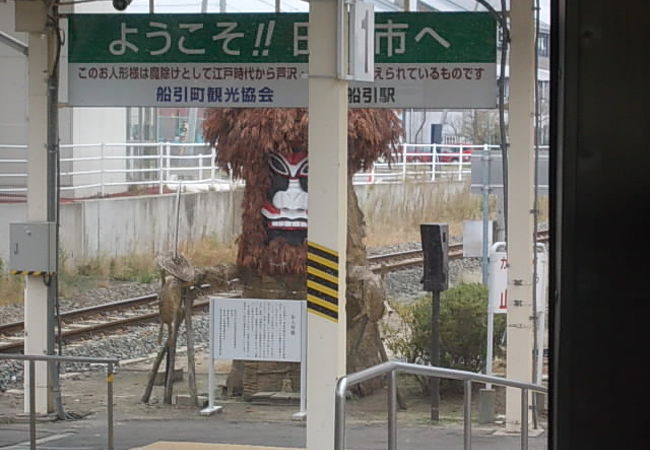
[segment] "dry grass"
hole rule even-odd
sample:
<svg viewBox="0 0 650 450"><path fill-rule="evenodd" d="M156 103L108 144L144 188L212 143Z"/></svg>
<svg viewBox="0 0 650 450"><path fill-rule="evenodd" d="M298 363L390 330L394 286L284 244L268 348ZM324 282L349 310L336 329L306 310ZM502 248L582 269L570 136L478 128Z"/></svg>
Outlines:
<svg viewBox="0 0 650 450"><path fill-rule="evenodd" d="M225 244L211 238L205 238L197 242L184 243L181 250L192 263L195 267L207 267L225 263L236 263L237 247L235 243Z"/></svg>
<svg viewBox="0 0 650 450"><path fill-rule="evenodd" d="M451 236L462 237L464 220L480 220L482 215L482 197L471 193L469 185L449 184L407 183L389 188L393 190L393 195L373 195L371 191L362 207L367 227L367 245L371 247L397 244L405 242L420 242L420 223L448 223ZM549 207L548 196L541 196L539 200L539 223L548 223ZM491 219L496 219L496 199L493 195L490 200Z"/></svg>
<svg viewBox="0 0 650 450"><path fill-rule="evenodd" d="M469 185L450 185L423 183L407 183L396 189L388 202L379 200L379 196L371 196L364 208L367 226L367 246L378 246L395 244L403 242L412 242L420 240L420 223L448 223L451 236L461 236L463 220L479 219L481 215L481 198L470 193Z"/></svg>
<svg viewBox="0 0 650 450"><path fill-rule="evenodd" d="M24 286L23 277L0 273L0 306L12 304L19 304L23 302L23 298Z"/></svg>
<svg viewBox="0 0 650 450"><path fill-rule="evenodd" d="M159 276L154 254L134 254L121 257L114 257L104 256L83 261L71 261L63 251L60 262L59 291L61 297L68 298L86 290L101 287L109 287L113 282L126 281L148 283L155 281ZM197 267L211 266L223 263L234 263L236 258L236 247L234 243L228 245L222 244L211 238L206 238L194 243L183 243L180 250ZM7 274L4 270L0 261L0 305L15 304L21 304L23 300L24 281L22 276L15 276Z"/></svg>

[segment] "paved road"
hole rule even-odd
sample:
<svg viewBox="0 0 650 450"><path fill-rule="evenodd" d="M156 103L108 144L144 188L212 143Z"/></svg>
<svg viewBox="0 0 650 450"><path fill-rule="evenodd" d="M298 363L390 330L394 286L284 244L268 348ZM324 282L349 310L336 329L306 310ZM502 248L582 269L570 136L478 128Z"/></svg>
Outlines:
<svg viewBox="0 0 650 450"><path fill-rule="evenodd" d="M115 423L115 445L117 449L130 449L163 440L172 441L185 441L294 447L300 448L305 446L305 424L288 423L232 422L216 417L182 420L151 420L141 419ZM37 448L43 450L85 450L106 448L106 427L105 416L99 415L79 421L37 424L39 443ZM398 433L398 449L403 450L419 450L428 449L459 450L463 448L463 434L461 426L433 427L400 428ZM350 425L348 429L348 448L358 450L386 449L386 429L380 425ZM487 428L473 429L473 450L519 450L519 436L496 436ZM28 425L24 424L0 425L0 448L15 450L29 449ZM546 434L529 439L529 449L534 450L547 449Z"/></svg>

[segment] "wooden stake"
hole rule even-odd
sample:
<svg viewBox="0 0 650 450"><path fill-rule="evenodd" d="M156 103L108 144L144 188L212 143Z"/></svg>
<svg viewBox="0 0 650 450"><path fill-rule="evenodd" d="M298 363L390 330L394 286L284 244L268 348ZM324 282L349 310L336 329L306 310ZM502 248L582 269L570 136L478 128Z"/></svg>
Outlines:
<svg viewBox="0 0 650 450"><path fill-rule="evenodd" d="M154 364L148 378L147 386L141 400L142 403L149 403L150 398L157 373L163 358L167 352L167 347L166 343L161 346L155 359Z"/></svg>
<svg viewBox="0 0 650 450"><path fill-rule="evenodd" d="M192 309L194 296L191 295L184 295L185 313L187 348L188 370L188 376L189 392L194 405L198 406L198 397L196 381L196 374L193 342ZM185 294L185 288L182 292Z"/></svg>
<svg viewBox="0 0 650 450"><path fill-rule="evenodd" d="M172 404L173 386L173 382L174 378L173 375L175 364L175 360L177 343L178 331L182 322L183 318L179 311L174 327L172 327L172 334L168 339L167 343L168 351L168 362L166 366L166 371L164 395L164 404Z"/></svg>

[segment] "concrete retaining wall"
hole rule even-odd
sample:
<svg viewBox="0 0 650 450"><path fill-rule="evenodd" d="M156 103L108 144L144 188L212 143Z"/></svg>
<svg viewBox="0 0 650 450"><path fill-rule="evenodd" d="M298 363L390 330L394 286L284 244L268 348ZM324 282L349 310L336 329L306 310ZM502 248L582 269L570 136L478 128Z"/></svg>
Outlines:
<svg viewBox="0 0 650 450"><path fill-rule="evenodd" d="M61 246L69 262L74 263L100 256L117 256L133 253L147 253L173 251L176 222L175 207L176 195L170 195L87 200L61 206ZM223 243L232 243L241 229L240 210L243 191L239 189L232 192L218 192L186 193L181 197L179 241L194 241L207 237ZM26 204L0 204L0 258L7 262L9 255L9 223L26 221Z"/></svg>
<svg viewBox="0 0 650 450"><path fill-rule="evenodd" d="M87 200L61 205L61 245L69 262L75 263L101 256L110 257L136 253L155 253L173 250L176 221L175 210L176 194L165 195ZM241 207L243 189L233 191L188 193L182 195L179 237L180 241L195 241L208 237L222 243L232 243L241 230ZM464 183L439 185L411 183L407 185L383 185L355 186L360 204L366 215L367 221L372 221L383 215L410 208L418 208L423 198L440 188L448 192L466 188ZM26 204L0 204L0 258L8 262L9 248L9 223L24 221L26 216Z"/></svg>

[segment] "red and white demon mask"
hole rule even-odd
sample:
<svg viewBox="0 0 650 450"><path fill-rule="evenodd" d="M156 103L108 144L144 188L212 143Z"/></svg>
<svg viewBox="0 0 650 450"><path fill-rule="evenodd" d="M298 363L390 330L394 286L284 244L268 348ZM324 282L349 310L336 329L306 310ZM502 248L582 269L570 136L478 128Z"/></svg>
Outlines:
<svg viewBox="0 0 650 450"><path fill-rule="evenodd" d="M285 237L292 245L299 245L303 243L307 236L308 178L308 166L307 151L296 151L286 156L275 153L269 154L268 163L271 171L272 181L271 188L267 195L267 199L261 211L266 220L266 224L269 241L279 237Z"/></svg>

